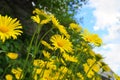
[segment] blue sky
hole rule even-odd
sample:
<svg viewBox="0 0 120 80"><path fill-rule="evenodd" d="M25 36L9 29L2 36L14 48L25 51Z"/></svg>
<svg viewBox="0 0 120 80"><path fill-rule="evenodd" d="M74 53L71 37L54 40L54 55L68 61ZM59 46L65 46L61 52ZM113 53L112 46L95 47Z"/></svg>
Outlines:
<svg viewBox="0 0 120 80"><path fill-rule="evenodd" d="M84 6L83 7L80 11L79 9L78 12L75 17L79 23L83 28L87 28L90 32L97 33L102 39L105 45L104 45L99 48L95 48L96 53L100 53L105 57L104 61L108 64L113 71L119 75L120 75L120 50L119 52L120 48L120 5L119 7L120 0L109 0L111 1L107 0L89 0L88 4ZM78 19L81 17L83 17L83 21L82 22Z"/></svg>

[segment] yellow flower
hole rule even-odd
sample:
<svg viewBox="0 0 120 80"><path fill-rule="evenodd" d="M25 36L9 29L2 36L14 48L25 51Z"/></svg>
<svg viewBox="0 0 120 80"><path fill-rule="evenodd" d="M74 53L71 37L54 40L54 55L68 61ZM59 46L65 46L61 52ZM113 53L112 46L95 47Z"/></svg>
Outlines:
<svg viewBox="0 0 120 80"><path fill-rule="evenodd" d="M59 21L54 17L56 16L52 16L52 20L54 27L58 29L59 30L61 34L65 35L69 40L70 36L67 32L64 26L59 24Z"/></svg>
<svg viewBox="0 0 120 80"><path fill-rule="evenodd" d="M61 52L66 52L64 51L71 52L73 51L72 47L73 47L72 43L66 38L62 35L53 35L50 40L52 43L52 44L55 48L56 49L60 49Z"/></svg>
<svg viewBox="0 0 120 80"><path fill-rule="evenodd" d="M90 69L90 67L86 62L84 65L83 63L84 70L87 75L88 78L92 78L93 75L94 77L94 72L93 72L91 67Z"/></svg>
<svg viewBox="0 0 120 80"><path fill-rule="evenodd" d="M84 65L83 63L84 71L85 72L87 73L89 69L89 67L87 63L85 63Z"/></svg>
<svg viewBox="0 0 120 80"><path fill-rule="evenodd" d="M85 80L84 79L83 75L79 72L78 71L77 75L81 80Z"/></svg>
<svg viewBox="0 0 120 80"><path fill-rule="evenodd" d="M42 70L43 69L39 68L35 67L34 70L35 74L40 74Z"/></svg>
<svg viewBox="0 0 120 80"><path fill-rule="evenodd" d="M21 68L17 67L17 69L14 69L14 68L10 71L15 75L16 79L21 79L23 77L22 70Z"/></svg>
<svg viewBox="0 0 120 80"><path fill-rule="evenodd" d="M59 28L60 33L67 37L69 40L70 36L67 32L64 26L62 25L58 25L58 30Z"/></svg>
<svg viewBox="0 0 120 80"><path fill-rule="evenodd" d="M49 78L51 78L50 73L53 71L51 70L47 69L49 70L45 69L44 71L43 78L42 76L43 80L50 80L48 79L52 80Z"/></svg>
<svg viewBox="0 0 120 80"><path fill-rule="evenodd" d="M36 16L32 16L31 19L33 19L33 21L39 24L40 22L40 20L39 15L34 15Z"/></svg>
<svg viewBox="0 0 120 80"><path fill-rule="evenodd" d="M108 71L106 72L110 71L110 69L108 65L104 62L101 61L100 64L101 68L102 66L103 71Z"/></svg>
<svg viewBox="0 0 120 80"><path fill-rule="evenodd" d="M60 59L62 64L66 66L66 63L65 62L62 58Z"/></svg>
<svg viewBox="0 0 120 80"><path fill-rule="evenodd" d="M34 66L39 67L44 67L45 66L45 62L44 61L39 59L35 59L33 63Z"/></svg>
<svg viewBox="0 0 120 80"><path fill-rule="evenodd" d="M82 30L81 26L77 25L79 24L71 23L70 25L70 29L75 30L73 31L80 32Z"/></svg>
<svg viewBox="0 0 120 80"><path fill-rule="evenodd" d="M53 50L53 47L50 47L52 46L45 41L43 40L40 42L46 47L52 50Z"/></svg>
<svg viewBox="0 0 120 80"><path fill-rule="evenodd" d="M78 60L73 56L68 55L67 53L63 53L63 56L66 61L77 62Z"/></svg>
<svg viewBox="0 0 120 80"><path fill-rule="evenodd" d="M41 10L40 11L37 7L34 11L33 9L33 14L37 14L36 15L31 17L32 20L33 18L33 21L39 24L43 24L41 25L46 24L50 21L51 21L51 15L47 14L45 11Z"/></svg>
<svg viewBox="0 0 120 80"><path fill-rule="evenodd" d="M33 9L33 14L35 14L43 16L46 18L50 17L49 16L46 12L37 8L34 10Z"/></svg>
<svg viewBox="0 0 120 80"><path fill-rule="evenodd" d="M104 65L103 67L102 65L103 70L108 72L109 70L110 72L110 69L108 65Z"/></svg>
<svg viewBox="0 0 120 80"><path fill-rule="evenodd" d="M31 19L35 22L39 24L43 24L41 25L46 24L52 19L49 18L41 20L39 15L34 15L36 16L32 16Z"/></svg>
<svg viewBox="0 0 120 80"><path fill-rule="evenodd" d="M46 24L52 20L49 18L48 19L42 20L40 24L43 24L41 25Z"/></svg>
<svg viewBox="0 0 120 80"><path fill-rule="evenodd" d="M97 64L95 64L92 68L95 72L99 72L100 70L100 66Z"/></svg>
<svg viewBox="0 0 120 80"><path fill-rule="evenodd" d="M52 15L52 22L54 25L54 26L58 28L59 22L55 17L56 16Z"/></svg>
<svg viewBox="0 0 120 80"><path fill-rule="evenodd" d="M83 37L84 40L89 42L95 45L96 46L100 46L102 43L102 39L100 38L99 37L97 34L92 34L89 32L87 31L89 30L84 30L84 31L83 35L82 33Z"/></svg>
<svg viewBox="0 0 120 80"><path fill-rule="evenodd" d="M94 72L91 70L90 70L87 75L88 78L92 78L94 76Z"/></svg>
<svg viewBox="0 0 120 80"><path fill-rule="evenodd" d="M17 39L17 36L20 35L21 35L22 31L19 29L22 29L22 27L20 23L19 22L18 20L17 22L17 18L13 19L11 17L5 16L1 16L0 14L0 38L2 41L3 43L6 39L10 39L12 36L13 39Z"/></svg>
<svg viewBox="0 0 120 80"><path fill-rule="evenodd" d="M50 53L44 50L42 51L44 56L44 57L49 58L50 58Z"/></svg>
<svg viewBox="0 0 120 80"><path fill-rule="evenodd" d="M6 80L12 80L13 78L14 77L10 74L7 74L5 77Z"/></svg>
<svg viewBox="0 0 120 80"><path fill-rule="evenodd" d="M7 56L11 59L17 59L18 57L18 53L13 53L9 52L11 53L7 53Z"/></svg>
<svg viewBox="0 0 120 80"><path fill-rule="evenodd" d="M57 69L55 64L54 61L50 61L52 62L49 62L46 64L46 68L49 68L51 70L56 70Z"/></svg>
<svg viewBox="0 0 120 80"><path fill-rule="evenodd" d="M95 62L97 60L93 59L88 59L87 62L89 66L92 66Z"/></svg>
<svg viewBox="0 0 120 80"><path fill-rule="evenodd" d="M63 74L67 73L68 69L67 67L63 66L62 65L59 69L59 71L63 73Z"/></svg>

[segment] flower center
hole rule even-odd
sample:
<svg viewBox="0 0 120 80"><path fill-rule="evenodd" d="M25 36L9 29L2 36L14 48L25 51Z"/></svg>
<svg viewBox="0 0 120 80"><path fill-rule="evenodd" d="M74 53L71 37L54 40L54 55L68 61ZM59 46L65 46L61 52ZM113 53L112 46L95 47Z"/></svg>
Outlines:
<svg viewBox="0 0 120 80"><path fill-rule="evenodd" d="M57 42L58 46L63 47L64 44L61 42Z"/></svg>
<svg viewBox="0 0 120 80"><path fill-rule="evenodd" d="M9 31L10 30L6 27L0 27L0 32L5 33Z"/></svg>

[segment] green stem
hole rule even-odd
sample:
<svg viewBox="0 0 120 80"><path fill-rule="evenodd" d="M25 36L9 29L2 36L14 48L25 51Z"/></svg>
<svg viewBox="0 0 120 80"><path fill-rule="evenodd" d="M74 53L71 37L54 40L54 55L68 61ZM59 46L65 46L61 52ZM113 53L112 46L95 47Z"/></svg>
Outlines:
<svg viewBox="0 0 120 80"><path fill-rule="evenodd" d="M40 27L38 26L35 31L33 35L28 48L27 55L23 68L22 74L20 75L20 79L22 79L24 79L26 75L26 71L25 68L27 64L28 59L29 59L31 47L32 47L32 44L34 40L35 36L38 31L37 29ZM23 73L24 73L24 74L23 78L21 78L21 77Z"/></svg>
<svg viewBox="0 0 120 80"><path fill-rule="evenodd" d="M2 80L6 72L11 65L10 63L5 69L3 74L2 74L1 78Z"/></svg>
<svg viewBox="0 0 120 80"><path fill-rule="evenodd" d="M39 42L37 47L39 48L41 42L48 33L54 29L54 27L53 27L47 31L41 38ZM41 58L41 55L40 56Z"/></svg>
<svg viewBox="0 0 120 80"><path fill-rule="evenodd" d="M41 38L39 44L38 42L38 47L39 47L41 42L48 33L53 29L55 28L53 27L47 31Z"/></svg>
<svg viewBox="0 0 120 80"><path fill-rule="evenodd" d="M39 41L39 35L41 31L42 27L42 25L40 25L40 28L38 30L38 34L35 42L35 46L34 57L32 58L32 62L33 61L38 51L39 47L38 45L37 47L37 45Z"/></svg>

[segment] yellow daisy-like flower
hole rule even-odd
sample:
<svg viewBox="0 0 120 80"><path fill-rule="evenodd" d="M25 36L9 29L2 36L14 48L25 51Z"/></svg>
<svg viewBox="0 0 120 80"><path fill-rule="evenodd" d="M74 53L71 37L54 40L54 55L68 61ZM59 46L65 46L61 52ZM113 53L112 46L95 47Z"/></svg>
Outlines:
<svg viewBox="0 0 120 80"><path fill-rule="evenodd" d="M20 35L22 34L20 33L24 33L19 29L22 29L22 27L20 23L19 22L18 20L17 22L17 18L13 19L11 17L5 16L1 16L0 14L0 41L1 39L3 43L6 39L8 39L12 37L13 39L17 39L17 36Z"/></svg>
<svg viewBox="0 0 120 80"><path fill-rule="evenodd" d="M78 61L76 57L68 55L67 53L63 53L63 55L62 55L66 61L75 62L77 62Z"/></svg>
<svg viewBox="0 0 120 80"><path fill-rule="evenodd" d="M11 74L7 74L5 77L6 80L13 80L13 76Z"/></svg>
<svg viewBox="0 0 120 80"><path fill-rule="evenodd" d="M11 59L17 59L18 58L18 54L16 53L10 53L12 52L5 54Z"/></svg>
<svg viewBox="0 0 120 80"><path fill-rule="evenodd" d="M83 37L84 40L89 42L95 45L96 46L100 46L102 43L102 39L96 34L92 34L89 32L87 31L89 30L84 30L84 31L83 35L82 33Z"/></svg>
<svg viewBox="0 0 120 80"><path fill-rule="evenodd" d="M72 43L66 38L62 35L53 35L50 40L52 43L52 44L55 48L56 49L60 49L61 52L66 52L64 51L71 52L73 51L72 47L73 47Z"/></svg>
<svg viewBox="0 0 120 80"><path fill-rule="evenodd" d="M21 79L23 77L22 70L21 68L17 67L17 69L14 69L14 68L10 71L14 74L15 74L16 79Z"/></svg>
<svg viewBox="0 0 120 80"><path fill-rule="evenodd" d="M70 29L75 30L73 31L80 32L82 30L81 26L77 25L79 24L71 23L70 25Z"/></svg>

